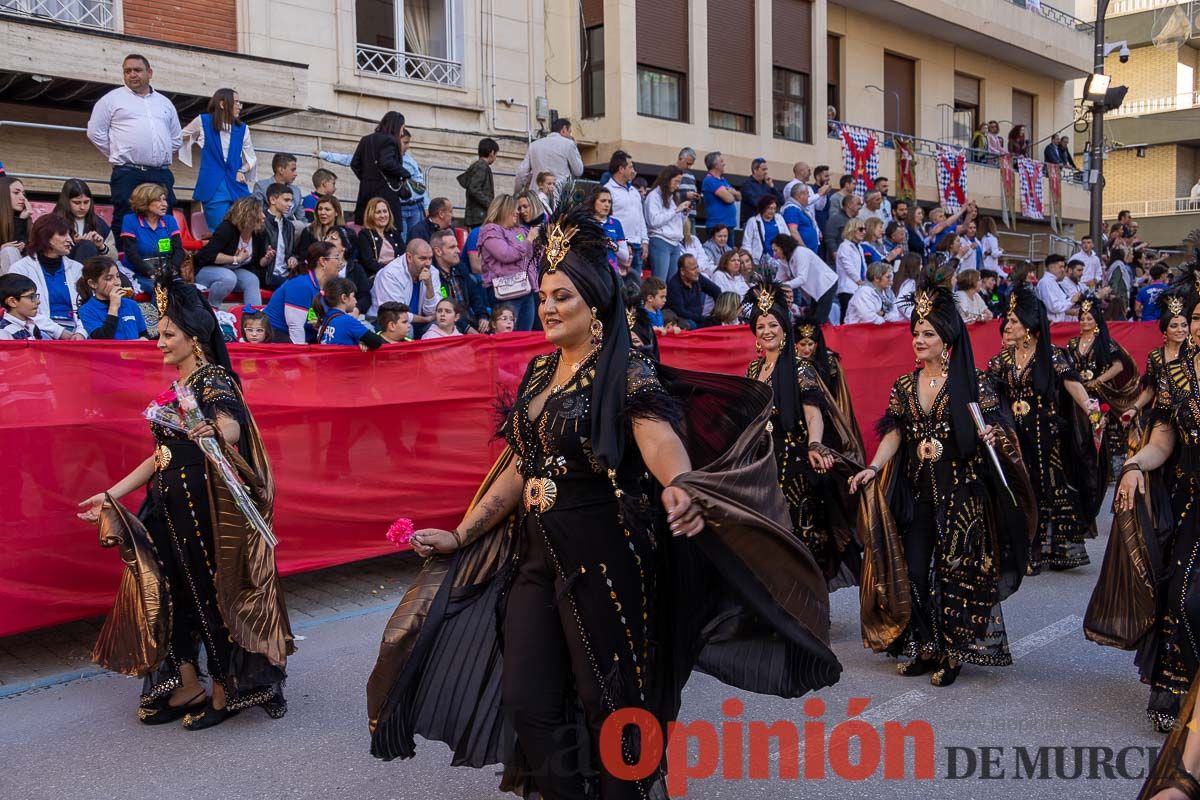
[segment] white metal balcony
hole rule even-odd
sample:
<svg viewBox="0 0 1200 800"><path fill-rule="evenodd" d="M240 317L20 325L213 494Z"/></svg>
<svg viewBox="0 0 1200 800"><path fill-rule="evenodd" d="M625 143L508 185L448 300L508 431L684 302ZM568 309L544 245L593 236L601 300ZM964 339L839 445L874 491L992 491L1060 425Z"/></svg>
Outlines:
<svg viewBox="0 0 1200 800"><path fill-rule="evenodd" d="M1128 210L1134 218L1165 216L1181 214L1200 214L1200 198L1185 197L1150 200L1135 200L1105 201L1103 209L1103 215L1105 219L1115 219L1120 211Z"/></svg>
<svg viewBox="0 0 1200 800"><path fill-rule="evenodd" d="M410 53L358 43L356 47L356 65L359 72L392 78L455 87L462 87L463 79L462 65L460 62L424 55Z"/></svg>
<svg viewBox="0 0 1200 800"><path fill-rule="evenodd" d="M68 25L106 30L115 30L114 0L0 0L0 14L49 20Z"/></svg>
<svg viewBox="0 0 1200 800"><path fill-rule="evenodd" d="M1193 108L1200 105L1200 92L1186 92L1180 94L1124 101L1120 108L1105 113L1111 117L1126 117L1162 113Z"/></svg>

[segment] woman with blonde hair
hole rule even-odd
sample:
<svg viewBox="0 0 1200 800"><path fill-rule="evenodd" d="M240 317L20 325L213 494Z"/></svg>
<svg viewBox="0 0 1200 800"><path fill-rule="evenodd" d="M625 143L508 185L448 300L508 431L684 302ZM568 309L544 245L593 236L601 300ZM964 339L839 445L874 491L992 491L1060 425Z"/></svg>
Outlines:
<svg viewBox="0 0 1200 800"><path fill-rule="evenodd" d="M866 230L864 220L852 219L843 228L842 241L836 252L835 267L838 276L837 297L841 312L841 318L845 318L847 308L851 298L860 286L866 283L866 273L867 263L862 244L865 238Z"/></svg>
<svg viewBox="0 0 1200 800"><path fill-rule="evenodd" d="M964 322L968 324L992 320L993 316L979 291L980 283L980 274L978 270L972 269L964 269L956 275L956 286L957 290L954 294L955 303Z"/></svg>
<svg viewBox="0 0 1200 800"><path fill-rule="evenodd" d="M275 251L263 233L265 216L262 205L256 197L246 196L234 202L209 240L195 256L196 282L208 287L208 300L215 308L219 308L224 299L236 288L242 292L246 305L262 306L261 283L265 278L265 271L274 263Z"/></svg>
<svg viewBox="0 0 1200 800"><path fill-rule="evenodd" d="M404 252L405 247L403 238L392 215L391 207L385 199L380 197L373 197L367 203L363 218L363 226L357 237L359 261L367 273L373 276L381 269Z"/></svg>
<svg viewBox="0 0 1200 800"><path fill-rule="evenodd" d="M532 242L540 231L540 225L527 229L520 223L519 198L512 195L502 194L494 198L487 211L478 241L484 286L488 288L490 304L494 307L503 302L516 310L516 331L532 330L535 312L536 263Z"/></svg>
<svg viewBox="0 0 1200 800"><path fill-rule="evenodd" d="M131 213L126 214L120 225L120 250L126 266L134 273L133 277L139 291L149 293L153 288L153 275L158 262L167 263L178 270L184 261L179 224L169 210L167 188L158 183L143 183L136 187L129 197Z"/></svg>

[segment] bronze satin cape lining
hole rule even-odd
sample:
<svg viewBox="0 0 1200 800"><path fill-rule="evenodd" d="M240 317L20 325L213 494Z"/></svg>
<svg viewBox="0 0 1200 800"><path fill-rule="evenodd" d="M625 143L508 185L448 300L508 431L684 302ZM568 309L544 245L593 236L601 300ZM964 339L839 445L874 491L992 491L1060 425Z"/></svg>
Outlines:
<svg viewBox="0 0 1200 800"><path fill-rule="evenodd" d="M1138 800L1151 800L1159 791L1176 785L1171 776L1180 764L1188 735L1200 735L1200 727L1195 716L1197 699L1200 692L1200 674L1193 679L1191 686L1182 703L1178 717L1181 723L1187 719L1187 723L1176 725L1163 744L1158 757L1139 793ZM1189 730L1189 725L1196 727L1195 731Z"/></svg>
<svg viewBox="0 0 1200 800"><path fill-rule="evenodd" d="M295 646L276 573L273 550L249 528L216 469L206 462L216 564L216 589L219 611L235 643L247 651L263 655L274 665L282 668ZM142 522L109 496L100 516L100 544L105 547L117 546L126 565L113 608L104 624L92 655L93 661L110 670L132 675L143 675L156 667L166 655L171 623L165 584L150 535ZM246 420L241 432L256 469L252 469L234 447L225 446L225 451L269 525L273 520L274 481L259 430L243 398Z"/></svg>
<svg viewBox="0 0 1200 800"><path fill-rule="evenodd" d="M862 571L859 590L861 627L864 646L875 652L886 652L904 633L911 619L911 588L903 541L889 504L904 453L903 447L864 490L860 507L858 527L863 545ZM995 448L1010 487L1024 518L1027 544L1034 539L1037 525L1037 502L1021 457L1015 431L1005 429ZM980 468L990 476L995 472L985 452ZM1018 574L1015 585L1002 592L1002 599L1015 591L1021 581ZM992 531L1003 524L993 513ZM992 498L997 502L1008 503L1006 498ZM998 544L994 542L994 553L1001 553ZM989 484L999 486L998 479Z"/></svg>
<svg viewBox="0 0 1200 800"><path fill-rule="evenodd" d="M687 372L660 365L659 377L666 389L686 404L685 439L693 463L706 465L677 477L674 481L706 509L707 529L692 540L708 552L731 552L754 581L747 603L760 612L764 601L774 606L764 615L782 635L804 647L807 663L794 665L797 671L808 670L806 678L825 686L835 682L842 668L828 646L828 595L822 575L810 553L791 533L786 503L778 487L773 452L765 428L771 410L771 388L747 379ZM454 682L454 678L424 675L424 665L410 661L418 644L425 659L436 646L438 615L457 612L456 601L470 593L492 593L482 585L492 580L511 553L516 514L451 555L429 557L387 624L376 665L367 686L368 720L372 735L372 753L383 758L413 755L412 733L446 741L455 751L454 763L478 766L492 762L496 748L490 745L499 734L497 676L471 675L480 681L468 689L479 696L463 698L472 708L435 721L428 708L412 709L418 693L428 693L427 681ZM493 631L482 631L469 658L491 662L499 655ZM490 471L471 506L480 500L514 456L507 447ZM713 410L737 396L741 417L713 416ZM500 788L514 788L506 781Z"/></svg>
<svg viewBox="0 0 1200 800"><path fill-rule="evenodd" d="M1138 649L1143 638L1153 627L1157 614L1155 567L1148 547L1148 537L1156 537L1154 524L1155 516L1149 494L1155 494L1161 471L1156 470L1144 476L1149 493L1139 495L1133 509L1114 513L1113 522L1100 573L1084 618L1085 637L1099 644L1126 650ZM1149 440L1151 426L1143 431L1139 449Z"/></svg>

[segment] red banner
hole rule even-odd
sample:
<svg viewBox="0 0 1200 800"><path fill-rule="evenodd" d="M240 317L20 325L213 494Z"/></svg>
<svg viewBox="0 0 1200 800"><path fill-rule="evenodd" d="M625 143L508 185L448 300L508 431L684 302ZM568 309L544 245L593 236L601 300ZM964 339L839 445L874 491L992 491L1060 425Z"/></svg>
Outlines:
<svg viewBox="0 0 1200 800"><path fill-rule="evenodd" d="M418 527L455 525L502 444L495 440L497 393L514 389L532 356L549 348L540 335L522 334L499 337L461 337L361 352L355 348L239 345L231 351L271 457L277 485L275 512L279 567L286 574L344 563L392 551L384 533L397 516L411 517ZM122 566L116 553L99 549L95 529L75 517L77 502L111 486L150 453L151 437L140 412L174 377L150 342L0 342L0 498L0 637L106 612ZM883 411L893 379L914 364L906 325L830 327L828 345L842 354L857 414L872 453L875 443L873 424ZM664 362L687 368L741 374L753 356L753 338L742 328L705 330L661 339ZM1112 323L1112 332L1140 364L1162 338L1155 324ZM981 368L1000 347L996 324L973 327L974 351ZM1055 325L1054 340L1063 345L1077 326ZM132 509L141 501L140 493L125 500Z"/></svg>

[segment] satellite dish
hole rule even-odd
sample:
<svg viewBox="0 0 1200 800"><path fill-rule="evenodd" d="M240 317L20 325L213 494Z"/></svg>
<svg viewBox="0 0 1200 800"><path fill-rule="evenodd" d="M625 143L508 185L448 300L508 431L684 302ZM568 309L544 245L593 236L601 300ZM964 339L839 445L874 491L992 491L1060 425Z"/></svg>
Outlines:
<svg viewBox="0 0 1200 800"><path fill-rule="evenodd" d="M1183 46L1192 36L1192 20L1179 3L1168 9L1164 9L1156 13L1151 32L1151 39L1156 48L1167 50L1176 50Z"/></svg>

